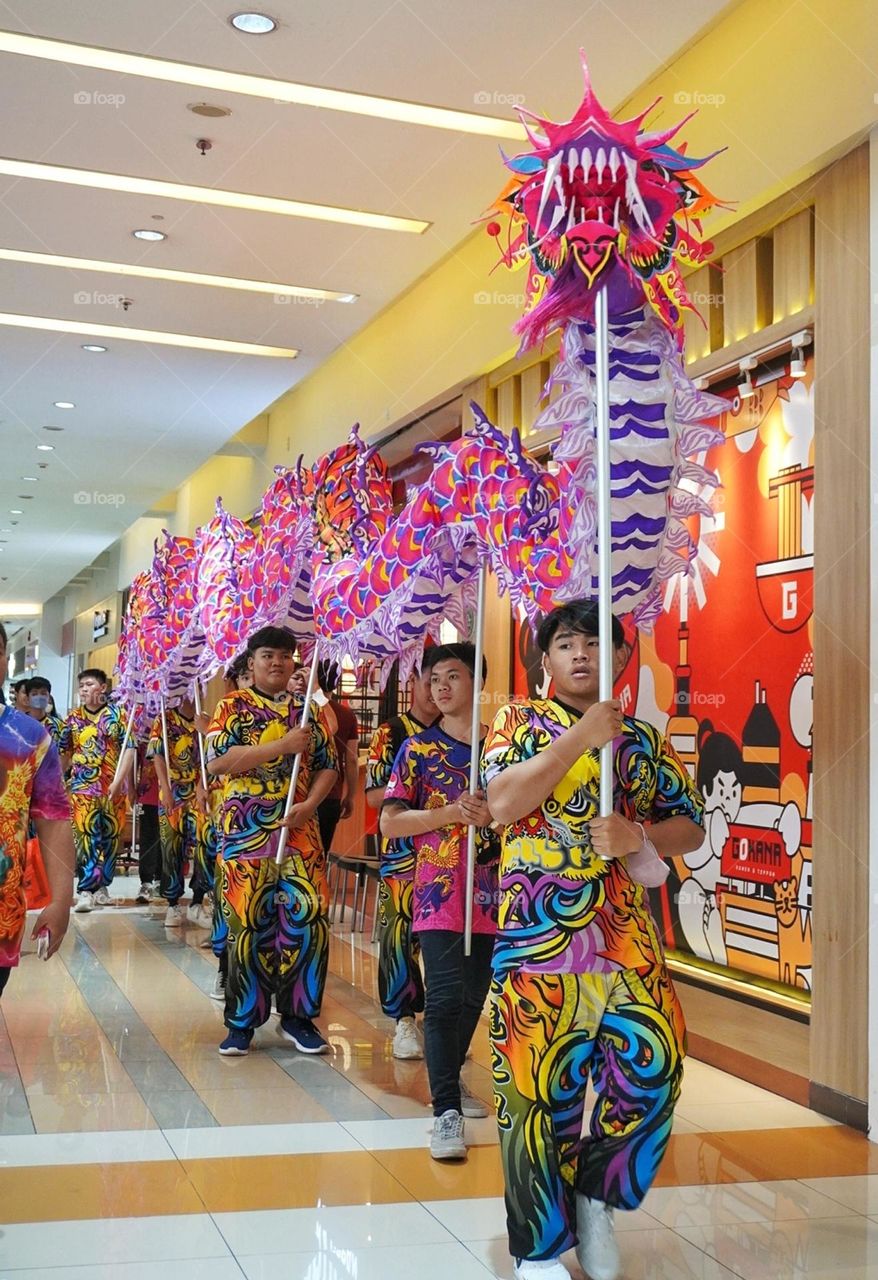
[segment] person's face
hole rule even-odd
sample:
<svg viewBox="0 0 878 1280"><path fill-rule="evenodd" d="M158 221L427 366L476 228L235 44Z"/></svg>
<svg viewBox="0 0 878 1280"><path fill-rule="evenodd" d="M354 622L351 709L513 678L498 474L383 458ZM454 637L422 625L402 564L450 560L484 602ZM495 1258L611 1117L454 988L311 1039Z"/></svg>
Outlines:
<svg viewBox="0 0 878 1280"><path fill-rule="evenodd" d="M544 669L554 682L555 693L562 700L595 702L599 695L599 658L600 646L598 637L562 627L553 636L543 660ZM624 647L613 648L613 675L614 679L620 674L624 666L626 654Z"/></svg>
<svg viewBox="0 0 878 1280"><path fill-rule="evenodd" d="M711 785L705 792L705 808L709 811L721 809L731 824L737 819L740 810L742 797L742 785L735 773L728 771L719 771L715 776Z"/></svg>
<svg viewBox="0 0 878 1280"><path fill-rule="evenodd" d="M78 682L79 697L82 704L90 710L96 710L103 705L106 699L106 685L93 677L86 677Z"/></svg>
<svg viewBox="0 0 878 1280"><path fill-rule="evenodd" d="M248 667L252 674L252 682L255 687L270 694L276 694L285 690L293 670L294 658L291 650L261 647L249 658Z"/></svg>
<svg viewBox="0 0 878 1280"><path fill-rule="evenodd" d="M19 685L16 691L15 702L16 709L27 711L29 708L29 702L27 693L24 685Z"/></svg>
<svg viewBox="0 0 878 1280"><path fill-rule="evenodd" d="M28 709L29 713L40 720L44 719L48 712L49 708L50 696L47 690L37 687L28 695Z"/></svg>
<svg viewBox="0 0 878 1280"><path fill-rule="evenodd" d="M473 677L466 665L458 659L443 660L432 668L430 673L432 697L439 712L444 716L459 716L471 710L473 695Z"/></svg>
<svg viewBox="0 0 878 1280"><path fill-rule="evenodd" d="M430 723L438 715L438 709L433 697L431 685L431 671L427 670L413 677L411 708L415 716L423 723Z"/></svg>
<svg viewBox="0 0 878 1280"><path fill-rule="evenodd" d="M307 689L308 675L305 667L300 665L295 665L287 684L287 689L291 694L304 695Z"/></svg>
<svg viewBox="0 0 878 1280"><path fill-rule="evenodd" d="M252 671L248 668L241 672L235 679L235 685L238 690L243 690L252 687L253 681Z"/></svg>

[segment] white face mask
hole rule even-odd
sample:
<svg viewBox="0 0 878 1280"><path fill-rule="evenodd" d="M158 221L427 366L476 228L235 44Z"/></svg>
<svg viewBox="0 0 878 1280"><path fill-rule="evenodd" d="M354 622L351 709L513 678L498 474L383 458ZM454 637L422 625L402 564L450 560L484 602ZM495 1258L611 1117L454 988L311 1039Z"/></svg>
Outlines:
<svg viewBox="0 0 878 1280"><path fill-rule="evenodd" d="M34 693L29 696L29 704L32 709L39 711L43 711L47 710L49 703L49 699L48 695Z"/></svg>

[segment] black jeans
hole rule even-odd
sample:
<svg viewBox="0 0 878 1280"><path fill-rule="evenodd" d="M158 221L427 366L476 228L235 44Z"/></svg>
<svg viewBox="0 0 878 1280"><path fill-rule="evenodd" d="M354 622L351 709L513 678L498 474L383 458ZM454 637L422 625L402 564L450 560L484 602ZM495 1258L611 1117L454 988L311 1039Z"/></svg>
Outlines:
<svg viewBox="0 0 878 1280"><path fill-rule="evenodd" d="M485 1003L491 980L491 963L494 941L493 934L473 933L471 956L465 957L463 933L444 930L426 930L418 933L425 974L426 997L424 1020L424 1044L434 1115L438 1116L450 1109L461 1111L459 1075Z"/></svg>
<svg viewBox="0 0 878 1280"><path fill-rule="evenodd" d="M324 852L328 853L331 849L332 841L340 818L341 806L341 800L327 796L319 805L317 809L317 815L321 839L323 846Z"/></svg>
<svg viewBox="0 0 878 1280"><path fill-rule="evenodd" d="M9 978L11 970L9 967L0 967L0 993L1 995Z"/></svg>
<svg viewBox="0 0 878 1280"><path fill-rule="evenodd" d="M161 872L161 851L159 831L158 808L153 805L143 805L140 810L139 819L139 872L141 883L149 884L159 880Z"/></svg>

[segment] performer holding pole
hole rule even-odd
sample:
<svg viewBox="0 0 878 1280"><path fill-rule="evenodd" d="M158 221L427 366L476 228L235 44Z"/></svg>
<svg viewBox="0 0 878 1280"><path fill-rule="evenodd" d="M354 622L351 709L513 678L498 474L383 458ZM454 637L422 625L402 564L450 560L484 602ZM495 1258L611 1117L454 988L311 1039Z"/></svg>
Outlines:
<svg viewBox="0 0 878 1280"><path fill-rule="evenodd" d="M330 1048L312 1020L319 1015L327 971L329 930L325 862L316 815L317 804L330 792L336 777L335 745L320 721L291 726L294 707L286 699L286 689L294 664L295 640L282 628L264 627L248 638L247 664L253 678L252 687L229 694L218 703L208 734L208 772L225 778L221 821L223 913L229 928L225 1018L228 1034L219 1047L221 1056L247 1055L254 1030L269 1019L273 994L280 1014L279 1034L303 1053L322 1054Z"/></svg>

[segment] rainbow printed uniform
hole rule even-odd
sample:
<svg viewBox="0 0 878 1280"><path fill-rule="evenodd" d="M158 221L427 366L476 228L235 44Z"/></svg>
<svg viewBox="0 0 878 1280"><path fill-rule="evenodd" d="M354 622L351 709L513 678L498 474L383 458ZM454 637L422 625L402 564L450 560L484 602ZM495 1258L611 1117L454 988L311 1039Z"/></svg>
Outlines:
<svg viewBox="0 0 878 1280"><path fill-rule="evenodd" d="M71 756L68 790L73 812L73 828L77 859L77 892L93 892L112 883L121 838L125 807L124 798L111 803L107 794L117 766L125 731L122 713L117 703L109 703L93 713L81 705L68 714L61 731L58 750Z"/></svg>
<svg viewBox="0 0 878 1280"><path fill-rule="evenodd" d="M184 867L188 860L193 872L203 867L204 858L202 848L205 820L196 807L196 783L199 764L194 721L175 708L165 712L170 759L168 769L174 808L169 812L159 805L159 823L162 854L162 873L161 894L172 904L178 902L184 892ZM147 760L165 756L161 715L152 724L147 750Z"/></svg>
<svg viewBox="0 0 878 1280"><path fill-rule="evenodd" d="M381 1008L386 1015L397 1020L424 1011L424 990L420 962L420 947L412 932L412 884L414 869L414 850L410 840L405 838L394 840L380 837L381 863L378 901L379 931L378 983ZM366 790L385 788L392 774L394 762L404 741L428 728L410 713L403 713L378 726L370 742L366 766Z"/></svg>
<svg viewBox="0 0 878 1280"><path fill-rule="evenodd" d="M263 1024L270 1015L272 993L282 1016L316 1017L320 1010L328 963L328 899L325 861L316 814L305 825L289 832L283 864L279 869L275 860L294 757L280 755L244 774L223 775L223 797L220 827L222 846L222 909L228 928L229 968L226 991L225 1024L245 1030ZM217 760L233 747L256 745L280 739L300 721L301 700L277 701L251 688L229 694L218 703L208 734L208 759ZM321 721L312 722L312 747L302 758L295 796L296 804L306 799L316 773L337 768L334 742Z"/></svg>
<svg viewBox="0 0 878 1280"><path fill-rule="evenodd" d="M623 859L600 860L591 847L588 824L598 814L599 754L590 750L583 755L538 808L505 828L500 871L500 909L491 1003L491 1042L511 1254L521 1258L550 1260L575 1244L575 1191L626 1210L638 1207L651 1184L665 1150L682 1078L685 1027L643 887L630 880ZM666 740L646 722L625 717L614 755L615 809L631 820L656 822L682 815L701 825L703 804L682 764ZM506 768L534 757L572 726L580 714L552 699L506 705L496 716L483 748L483 775L486 785ZM587 1139L580 1139L589 1074L598 1096Z"/></svg>
<svg viewBox="0 0 878 1280"><path fill-rule="evenodd" d="M0 967L17 966L26 913L24 878L29 818L69 821L71 815L69 802L65 792L57 749L35 718L5 706L0 711Z"/></svg>

